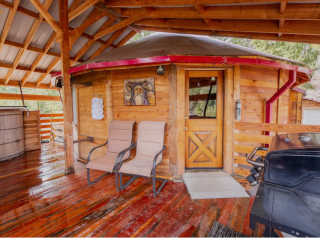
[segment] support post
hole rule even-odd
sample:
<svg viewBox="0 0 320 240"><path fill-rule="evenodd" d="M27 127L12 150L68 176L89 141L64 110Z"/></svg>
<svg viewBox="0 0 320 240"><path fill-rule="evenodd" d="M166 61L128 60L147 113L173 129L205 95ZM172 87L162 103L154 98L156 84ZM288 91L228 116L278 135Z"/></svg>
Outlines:
<svg viewBox="0 0 320 240"><path fill-rule="evenodd" d="M60 43L61 67L61 72L63 79L63 98L64 120L64 130L65 152L65 173L66 175L74 173L73 143L73 133L72 120L73 116L72 105L72 99L70 81L70 74L67 72L70 67L70 54L69 35L68 12L68 0L59 0L59 18L60 26L62 33L62 40Z"/></svg>
<svg viewBox="0 0 320 240"><path fill-rule="evenodd" d="M21 95L22 105L25 106L24 99L24 98L21 85L21 81L19 81L19 86Z"/></svg>
<svg viewBox="0 0 320 240"><path fill-rule="evenodd" d="M106 89L106 93L107 109L107 114L108 130L111 122L112 122L113 118L113 99L112 78L112 71L109 71L107 79Z"/></svg>

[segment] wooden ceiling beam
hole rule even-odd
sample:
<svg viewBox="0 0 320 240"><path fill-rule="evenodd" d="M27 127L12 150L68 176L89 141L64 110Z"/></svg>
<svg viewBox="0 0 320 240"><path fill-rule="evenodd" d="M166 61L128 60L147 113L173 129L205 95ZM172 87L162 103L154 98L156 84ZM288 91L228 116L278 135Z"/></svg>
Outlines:
<svg viewBox="0 0 320 240"><path fill-rule="evenodd" d="M197 5L193 7L180 7L168 8L162 7L154 8L150 17L155 18L189 18L194 19L201 18L216 19L220 20L226 19L233 20L237 19L250 20L277 20L281 19L288 20L309 20L320 21L319 14L320 16L320 3L316 4L315 3L291 4L285 4L286 8L282 7L283 10L278 10L281 8L281 4L257 5L246 5L224 6L209 6ZM138 13L141 10L138 8L122 8L120 12L123 17L130 17ZM284 10L283 14L280 13Z"/></svg>
<svg viewBox="0 0 320 240"><path fill-rule="evenodd" d="M113 33L111 37L107 40L107 44L106 45L102 45L94 54L90 56L90 59L95 57L99 55L113 43L113 41L115 41L126 29L126 27L125 27L121 29L120 29Z"/></svg>
<svg viewBox="0 0 320 240"><path fill-rule="evenodd" d="M283 16L286 10L288 3L287 1L284 1L280 3L280 15ZM279 30L282 30L284 25L285 20L284 19L280 19L279 22ZM278 36L280 39L282 35L282 33L279 33Z"/></svg>
<svg viewBox="0 0 320 240"><path fill-rule="evenodd" d="M132 31L124 37L116 46L116 48L120 47L124 45L132 38L138 33L134 31Z"/></svg>
<svg viewBox="0 0 320 240"><path fill-rule="evenodd" d="M51 71L56 67L60 60L61 59L57 57L57 59L56 57L48 67L46 70L46 72L41 75L37 81L36 84L37 87L41 84L48 74L50 74Z"/></svg>
<svg viewBox="0 0 320 240"><path fill-rule="evenodd" d="M105 3L107 7L146 7L151 6L155 7L160 6L177 6L194 5L195 3L204 5L213 4L253 4L262 3L260 4L269 3L273 3L271 2L278 3L283 1L285 0L196 0L198 1L192 0L120 0L122 1L116 0L109 0ZM290 2L311 2L308 0L290 0Z"/></svg>
<svg viewBox="0 0 320 240"><path fill-rule="evenodd" d="M97 2L99 3L95 4L95 8L100 9L98 10L103 11L107 13L109 18L112 18L117 21L120 22L124 20L125 20L118 12L110 8L108 8L101 2ZM141 31L140 27L133 24L128 25L128 27L135 31L140 33Z"/></svg>
<svg viewBox="0 0 320 240"><path fill-rule="evenodd" d="M29 67L18 65L15 69L23 71L30 71L31 69L31 67ZM13 65L11 64L4 63L0 62L0 67L9 69L13 69ZM44 73L47 71L45 70L39 69L35 69L34 72L39 73Z"/></svg>
<svg viewBox="0 0 320 240"><path fill-rule="evenodd" d="M39 27L43 19L42 15L39 19L35 19L27 35L23 44L23 48L20 49L13 63L13 67L14 68L10 69L5 78L5 83L7 84L9 81L14 71L18 65L24 53L27 49L32 39ZM53 0L46 0L43 5L43 7L47 10L48 10Z"/></svg>
<svg viewBox="0 0 320 240"><path fill-rule="evenodd" d="M0 52L3 46L9 31L14 17L20 2L20 0L14 0L13 3L13 7L9 12L7 16L6 21L1 33L0 40Z"/></svg>
<svg viewBox="0 0 320 240"><path fill-rule="evenodd" d="M41 3L39 0L30 0L30 1L39 12L46 20L48 24L49 24L56 33L61 34L62 32L61 28L60 27L47 10Z"/></svg>
<svg viewBox="0 0 320 240"><path fill-rule="evenodd" d="M225 37L241 38L250 39L271 40L276 41L297 42L302 43L306 43L313 44L311 43L320 44L320 38L319 36L295 35L283 34L281 39L279 39L277 34L261 33L238 32L216 31L215 33L211 32L213 31L207 30L185 29L173 28L170 30L164 27L158 27L142 26L142 30L148 31L165 32L171 33L190 34L210 36Z"/></svg>
<svg viewBox="0 0 320 240"><path fill-rule="evenodd" d="M55 41L56 37L56 33L54 32L51 36L47 43L46 44L44 48L44 52L38 55L37 57L31 66L31 71L28 71L25 75L21 81L22 85L24 85L27 81L30 76L35 70L39 63L42 59L47 53Z"/></svg>
<svg viewBox="0 0 320 240"><path fill-rule="evenodd" d="M24 94L23 93L24 100L35 101L61 101L60 96L44 95L25 94ZM21 94L2 93L1 93L0 95L0 99L3 100L21 100Z"/></svg>
<svg viewBox="0 0 320 240"><path fill-rule="evenodd" d="M69 12L68 17L69 21L73 20L75 18L88 9L93 6L98 2L101 0L87 0L75 9L74 10Z"/></svg>
<svg viewBox="0 0 320 240"><path fill-rule="evenodd" d="M58 89L54 87L50 87L49 84L40 84L39 87L36 87L36 84L33 82L28 82L23 86L21 87L24 88L35 88L49 90L58 90ZM4 79L0 79L0 86L13 87L19 87L19 81L11 81L7 84L4 83Z"/></svg>
<svg viewBox="0 0 320 240"><path fill-rule="evenodd" d="M149 15L149 13L146 9L143 10L129 18L126 19L108 28L101 31L99 31L95 34L93 35L94 39L97 39L116 31L131 24L144 18Z"/></svg>
<svg viewBox="0 0 320 240"><path fill-rule="evenodd" d="M72 46L86 29L91 25L98 21L102 18L108 15L104 12L100 12L98 9L94 9L87 18L81 25L69 32L70 42L70 46ZM111 18L110 21L114 22Z"/></svg>
<svg viewBox="0 0 320 240"><path fill-rule="evenodd" d="M166 27L173 28L192 29L205 30L224 31L247 32L251 32L272 33L276 33L304 35L320 35L320 24L315 21L286 21L286 28L279 30L279 25L278 21L272 20L259 20L255 21L249 20L211 20L211 26L209 26L200 19L168 19L164 24L160 24L157 20L153 19L143 19L136 22L136 24L143 26Z"/></svg>

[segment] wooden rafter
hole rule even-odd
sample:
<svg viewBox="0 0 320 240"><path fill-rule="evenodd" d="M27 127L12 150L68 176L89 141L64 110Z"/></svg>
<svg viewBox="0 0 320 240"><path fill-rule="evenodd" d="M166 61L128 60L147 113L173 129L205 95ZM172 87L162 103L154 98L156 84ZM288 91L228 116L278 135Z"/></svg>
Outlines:
<svg viewBox="0 0 320 240"><path fill-rule="evenodd" d="M84 24L82 24L73 30L69 32L70 42L71 47L77 40L81 35L89 26L98 21L102 18L106 16L107 16L105 12L101 12L100 14L98 9L94 9L83 23ZM110 19L107 20L114 22L114 20Z"/></svg>
<svg viewBox="0 0 320 240"><path fill-rule="evenodd" d="M60 27L47 10L41 3L39 0L30 0L31 2L43 17L44 18L45 18L48 24L52 27L55 32L59 34L63 32L62 31Z"/></svg>
<svg viewBox="0 0 320 240"><path fill-rule="evenodd" d="M115 0L109 0L107 1L106 2L106 6L109 7L138 7L159 6L177 6L194 5L194 3L206 5L209 4L243 4L264 3L271 3L273 2L278 3L283 1L285 0L196 0L198 1L192 0L146 0L142 1L132 0L121 0L123 1ZM290 2L307 2L310 0L290 0Z"/></svg>
<svg viewBox="0 0 320 240"><path fill-rule="evenodd" d="M76 60L80 59L83 55L95 42L95 40L89 40L80 50L76 55L75 58ZM108 19L99 29L98 31L101 31L110 27L114 21L113 19ZM112 37L112 36L105 42L107 43L103 45L99 48L103 47L105 49L112 44L112 43L115 39L114 38L111 42L110 40Z"/></svg>
<svg viewBox="0 0 320 240"><path fill-rule="evenodd" d="M210 30L187 29L177 28L167 29L169 28L164 27L142 26L142 30L148 31L165 32L171 33L190 34L210 36L225 37L243 38L248 39L255 39L266 40L281 41L294 42L309 43L313 43L320 44L320 36L303 35L305 36L299 35L283 34L280 40L278 34L268 33L259 33L243 32L239 32L215 31L214 33Z"/></svg>
<svg viewBox="0 0 320 240"><path fill-rule="evenodd" d="M107 41L109 45L109 47L112 43L114 41L125 31L126 27L125 27L121 29L120 29L113 33L113 34ZM91 57L90 55L90 59L95 57L99 55L106 49L107 49L108 45L102 45Z"/></svg>
<svg viewBox="0 0 320 240"><path fill-rule="evenodd" d="M19 50L19 51L13 63L13 68L9 70L5 78L5 83L8 83L14 71L18 65L21 58L28 47L32 39L39 27L42 21L43 17L44 16L40 16L40 18L35 20L29 31L23 44L23 48ZM46 10L49 9L50 6L53 0L46 0L43 5L43 6Z"/></svg>
<svg viewBox="0 0 320 240"><path fill-rule="evenodd" d="M13 8L10 11L8 15L4 26L1 34L0 41L0 52L4 43L8 33L15 14L19 5L20 1L21 0L14 0L13 4Z"/></svg>
<svg viewBox="0 0 320 240"><path fill-rule="evenodd" d="M224 31L250 32L257 33L276 33L304 35L316 35L320 36L319 28L320 24L316 21L287 21L289 26L285 28L280 31L278 25L278 21L270 20L259 20L255 21L247 20L212 20L211 26L209 26L200 19L170 19L165 22L165 24L160 24L157 20L153 19L143 19L136 22L136 24L143 26L166 27L172 28L191 29L205 30Z"/></svg>
<svg viewBox="0 0 320 240"><path fill-rule="evenodd" d="M99 31L93 36L95 40L96 39L100 38L110 33L120 29L129 25L144 18L148 15L149 15L149 12L144 9L145 10L143 10L129 18L126 19L104 30Z"/></svg>
<svg viewBox="0 0 320 240"><path fill-rule="evenodd" d="M86 0L86 1L68 14L69 20L70 21L72 20L88 9L94 5L101 0Z"/></svg>
<svg viewBox="0 0 320 240"><path fill-rule="evenodd" d="M99 2L93 6L103 12L106 12L109 18L111 18L119 22L125 20L118 12L110 8L107 8L102 2ZM141 31L140 27L133 24L129 24L128 27L135 31L140 33Z"/></svg>
<svg viewBox="0 0 320 240"><path fill-rule="evenodd" d="M57 88L51 87L50 88L49 84L40 84L37 88L36 86L33 82L29 82L27 83L23 86L21 87L26 88L33 88L46 89L57 90ZM4 79L0 79L0 86L13 87L19 87L19 81L11 81L7 84L4 83Z"/></svg>
<svg viewBox="0 0 320 240"><path fill-rule="evenodd" d="M199 5L199 4L193 7L183 7L167 8L163 7L153 8L153 13L148 17L155 18L163 18L167 19L174 18L196 19L203 18L223 20L224 19L235 20L239 19L246 20L278 20L282 19L289 20L305 20L320 21L319 17L320 11L320 4L310 3L297 4L291 3L286 4L271 4L249 5L211 6L204 6L203 10L201 9L203 5ZM138 13L142 9L136 8L121 8L121 16L126 17L130 17ZM281 15L280 6L286 6L284 11ZM200 8L197 10L196 6Z"/></svg>
<svg viewBox="0 0 320 240"><path fill-rule="evenodd" d="M280 14L283 16L287 7L288 3L287 1L284 1L280 3ZM282 30L284 25L285 20L284 19L280 19L279 22L279 30ZM280 39L282 35L282 33L279 33L278 36Z"/></svg>

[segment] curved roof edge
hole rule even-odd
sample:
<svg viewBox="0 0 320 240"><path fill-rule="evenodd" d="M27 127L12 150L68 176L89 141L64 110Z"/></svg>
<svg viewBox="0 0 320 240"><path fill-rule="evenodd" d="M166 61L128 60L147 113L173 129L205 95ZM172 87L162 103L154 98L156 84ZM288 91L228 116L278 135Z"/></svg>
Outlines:
<svg viewBox="0 0 320 240"><path fill-rule="evenodd" d="M308 75L312 73L312 70L307 68L296 65L280 62L254 57L228 57L206 56L160 56L156 57L142 58L135 59L114 61L93 63L90 63L73 67L68 70L69 73L72 74L80 72L87 70L100 69L104 69L121 67L138 66L144 66L158 64L185 63L199 63L222 64L243 65L247 65L266 66L275 68L291 70L299 72ZM61 72L51 74L51 77L56 77L61 75ZM311 78L308 76L309 80Z"/></svg>

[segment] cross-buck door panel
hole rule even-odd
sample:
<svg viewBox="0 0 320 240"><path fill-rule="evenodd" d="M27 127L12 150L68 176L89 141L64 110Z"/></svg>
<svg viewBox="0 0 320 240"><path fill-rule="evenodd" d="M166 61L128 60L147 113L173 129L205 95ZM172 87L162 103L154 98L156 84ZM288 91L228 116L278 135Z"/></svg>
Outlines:
<svg viewBox="0 0 320 240"><path fill-rule="evenodd" d="M222 135L223 113L223 71L186 71L186 114L185 118L186 124L186 168L222 168Z"/></svg>

